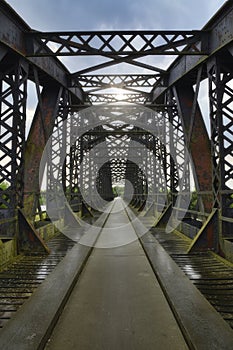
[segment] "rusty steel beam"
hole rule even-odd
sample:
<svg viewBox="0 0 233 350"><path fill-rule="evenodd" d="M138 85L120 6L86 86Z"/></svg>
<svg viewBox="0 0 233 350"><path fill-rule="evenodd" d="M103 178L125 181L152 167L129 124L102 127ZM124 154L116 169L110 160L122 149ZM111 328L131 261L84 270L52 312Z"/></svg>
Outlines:
<svg viewBox="0 0 233 350"><path fill-rule="evenodd" d="M200 108L197 101L197 97L194 92L193 87L183 82L182 84L178 84L174 89L174 93L177 103L178 110L183 122L186 144L191 155L195 171L194 172L197 190L200 194L206 212L211 212L213 203L213 199L211 194L212 190L212 169L211 146L210 142Z"/></svg>
<svg viewBox="0 0 233 350"><path fill-rule="evenodd" d="M232 219L233 215L233 187L232 183L233 171L233 119L232 114L233 92L232 86L233 82L233 73L232 56L227 51L224 57L215 57L208 63L209 88L210 110L211 132L211 144L213 163L213 177L212 179L213 187L214 207L218 208L220 212L220 226L219 224L220 233L223 238L231 237L231 233L233 229L233 223Z"/></svg>
<svg viewBox="0 0 233 350"><path fill-rule="evenodd" d="M218 228L219 224L218 211L216 208L214 208L207 219L202 226L190 245L190 246L187 251L187 253L195 252L199 251L205 251L209 249L215 249L215 251L219 251Z"/></svg>
<svg viewBox="0 0 233 350"><path fill-rule="evenodd" d="M39 170L41 158L46 144L52 132L55 119L57 115L59 102L62 94L62 88L58 86L48 86L43 89L41 96L41 100L37 108L30 131L26 144L25 157L24 187L24 213L29 219L33 218L34 213L40 191L39 176Z"/></svg>
<svg viewBox="0 0 233 350"><path fill-rule="evenodd" d="M73 74L70 76L75 78L74 86L80 86L80 85L84 88L105 88L116 87L120 88L129 87L139 88L144 87L152 88L158 80L161 74L157 73L158 74L111 74L107 75L107 74L103 75L97 74L99 75L81 75Z"/></svg>
<svg viewBox="0 0 233 350"><path fill-rule="evenodd" d="M46 81L55 81L60 84L69 89L70 92L75 96L82 102L84 99L84 95L82 89L78 87L73 88L69 88L70 80L70 74L68 70L59 60L54 57L46 57L42 58L36 57L26 58L27 48L27 40L26 33L31 31L31 29L15 11L4 1L0 1L0 42L3 47L7 48L16 54L19 55L29 62L32 65L38 68L43 72L46 77Z"/></svg>
<svg viewBox="0 0 233 350"><path fill-rule="evenodd" d="M119 96L118 94L114 94L108 93L109 94L99 93L94 94L90 93L92 94L88 94L88 99L90 103L116 103L120 101ZM122 99L120 99L126 103L140 104L144 104L149 101L149 94L148 94L144 92L142 93L130 93L124 94Z"/></svg>
<svg viewBox="0 0 233 350"><path fill-rule="evenodd" d="M14 216L15 209L22 206L23 190L23 175L24 155L25 135L26 113L27 84L28 74L28 66L24 64L20 60L10 64L5 70L1 64L0 67L0 150L0 184L4 183L6 188L1 189L0 194L0 207L5 210L8 209L10 214Z"/></svg>
<svg viewBox="0 0 233 350"><path fill-rule="evenodd" d="M233 47L233 4L232 0L228 0L222 7L213 17L203 28L203 30L208 32L208 44L209 56L214 55L225 47ZM161 85L165 86L168 88L184 77L186 75L208 60L208 56L189 56L187 55L182 57L178 57L171 65L167 70L167 74L165 78L161 78ZM152 95L151 100L154 101L158 100L165 92L166 88L158 86L158 88L156 85L152 91Z"/></svg>
<svg viewBox="0 0 233 350"><path fill-rule="evenodd" d="M46 254L50 253L50 251L46 244L42 239L36 230L27 219L24 214L22 210L18 209L18 221L19 231L17 237L17 246L19 253L28 254L30 255L34 253L37 255L38 253L42 254Z"/></svg>
<svg viewBox="0 0 233 350"><path fill-rule="evenodd" d="M72 87L81 87L88 94L98 93L100 91L107 89L115 88L135 93L140 93L144 94L146 91L150 91L155 85L158 81L162 73L150 74L128 74L122 75L118 74L104 75L77 75L76 73L71 75L72 81Z"/></svg>
<svg viewBox="0 0 233 350"><path fill-rule="evenodd" d="M28 56L65 56L94 55L106 57L107 61L84 69L76 73L77 75L84 74L104 68L120 64L124 62L134 66L157 72L164 73L162 69L146 63L137 61L136 59L151 55L201 55L208 54L208 35L203 31L125 31L83 32L62 32L44 33L35 31L28 34ZM51 49L51 43L55 43L56 49ZM115 47L117 40L118 44Z"/></svg>
<svg viewBox="0 0 233 350"><path fill-rule="evenodd" d="M199 55L208 54L207 44L207 37L205 31L192 30L186 31L177 30L173 31L157 30L137 31L102 31L72 32L45 32L33 31L27 34L29 43L27 56L52 56L99 55L112 58L127 55L132 56L134 59L143 55ZM56 45L52 50L50 44L55 43ZM34 41L41 44L35 46Z"/></svg>

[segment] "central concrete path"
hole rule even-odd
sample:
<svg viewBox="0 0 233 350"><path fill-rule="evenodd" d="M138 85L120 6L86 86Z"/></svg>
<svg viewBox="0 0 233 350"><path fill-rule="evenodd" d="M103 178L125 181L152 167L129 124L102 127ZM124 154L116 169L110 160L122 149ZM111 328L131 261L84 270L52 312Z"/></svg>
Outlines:
<svg viewBox="0 0 233 350"><path fill-rule="evenodd" d="M50 350L120 350L182 350L188 348L156 278L132 227L124 209L122 199L116 199L113 206L113 210L104 226L110 230L115 227L116 231L135 238L132 243L118 247L105 249L95 248L88 261L52 334L51 338L46 348ZM103 242L108 239L107 229L105 229L99 237Z"/></svg>

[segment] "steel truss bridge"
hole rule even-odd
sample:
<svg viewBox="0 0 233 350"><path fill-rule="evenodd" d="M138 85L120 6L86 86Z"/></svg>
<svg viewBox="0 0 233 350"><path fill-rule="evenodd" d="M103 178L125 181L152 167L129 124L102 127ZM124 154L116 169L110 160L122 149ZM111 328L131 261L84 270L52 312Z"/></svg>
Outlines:
<svg viewBox="0 0 233 350"><path fill-rule="evenodd" d="M62 220L64 212L67 220L75 220L71 208L80 216L91 214L95 210L101 210L105 202L114 198L113 187L122 184L125 190L124 196L136 210L154 218L154 226L168 223L193 238L190 250L212 249L228 257L232 254L233 224L233 16L233 1L227 1L202 30L180 31L176 30L61 32L42 32L31 29L5 1L0 1L0 131L1 135L0 148L0 234L3 239L11 239L17 236L19 250L46 249L35 228L45 219L40 200L44 190L47 194L46 209L50 208L50 219ZM26 136L26 127L29 122L28 105L31 85L35 92L35 106L30 131ZM71 57L87 64L75 72L70 72L64 63ZM57 206L53 205L64 195L65 200ZM205 112L199 104L204 97ZM195 189L195 195L190 203L190 195ZM207 133L206 123L211 126Z"/></svg>

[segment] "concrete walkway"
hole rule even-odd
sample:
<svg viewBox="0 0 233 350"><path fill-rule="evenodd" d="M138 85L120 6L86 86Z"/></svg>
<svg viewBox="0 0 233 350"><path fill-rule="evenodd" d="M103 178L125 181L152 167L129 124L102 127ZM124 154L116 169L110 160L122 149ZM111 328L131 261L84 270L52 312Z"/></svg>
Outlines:
<svg viewBox="0 0 233 350"><path fill-rule="evenodd" d="M120 350L172 350L179 350L188 349L178 326L149 263L131 225L127 225L129 221L120 199L116 199L112 211L121 210L110 214L105 227L111 228L116 227L116 231L136 238L132 243L114 248L95 248L88 261L52 334L46 349L51 350ZM104 230L99 239L103 241L107 240L107 230Z"/></svg>

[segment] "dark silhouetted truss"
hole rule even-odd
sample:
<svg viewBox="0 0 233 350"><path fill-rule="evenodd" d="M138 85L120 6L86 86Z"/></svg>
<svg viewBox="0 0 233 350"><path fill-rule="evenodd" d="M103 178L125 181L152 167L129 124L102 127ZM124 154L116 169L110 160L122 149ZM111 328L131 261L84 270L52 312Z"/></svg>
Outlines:
<svg viewBox="0 0 233 350"><path fill-rule="evenodd" d="M131 88L143 88L147 87L152 88L159 79L161 74L153 74L149 75L137 74L119 75L121 74L108 75L104 75L74 75L77 81L73 83L73 86L80 86L83 88L91 88L90 92L94 91L98 88L110 88L110 87L130 89Z"/></svg>
<svg viewBox="0 0 233 350"><path fill-rule="evenodd" d="M46 167L48 203L61 184L68 201L77 212L82 211L83 205L88 202L91 208L102 207L97 194L108 201L113 198L112 185L124 185L127 194L133 189L131 204L136 208L158 215L165 205L165 218L169 213L171 207L179 215L187 213L179 229L186 229L186 222L191 219L204 228L190 249L218 249L223 238L232 240L233 220L233 118L232 114L233 98L233 34L232 25L233 3L229 0L223 6L205 26L202 30L187 31L178 30L55 32L41 32L33 30L21 19L5 1L0 1L0 115L1 140L0 145L0 184L3 188L0 192L0 217L11 221L1 223L0 232L14 238L17 208L24 208L25 215L32 223L40 211L39 166L45 146L49 143L50 164ZM187 210L184 205L194 185L197 198ZM36 105L30 111L30 86L34 87ZM30 113L34 114L29 135L24 131L32 117Z"/></svg>
<svg viewBox="0 0 233 350"><path fill-rule="evenodd" d="M160 74L158 73L156 74L147 74L122 75L118 74L110 75L78 75L74 74L72 80L73 84L72 87L81 87L88 95L87 99L91 104L98 103L110 103L119 102L119 100L125 100L129 103L137 103L145 104L146 102L150 102L150 93L145 91L145 89L150 90L156 85L154 84L159 84ZM106 89L116 88L124 90L124 94L111 94L103 93Z"/></svg>
<svg viewBox="0 0 233 350"><path fill-rule="evenodd" d="M84 55L102 55L106 57L113 58L124 56L132 56L132 58L141 57L150 54L156 55L160 54L175 55L180 54L185 55L190 54L194 55L207 54L205 31L199 31L115 31L59 32L41 32L33 31L28 34L28 39L34 39L37 44L35 45L30 41L27 56L44 56L53 55L57 56Z"/></svg>
<svg viewBox="0 0 233 350"><path fill-rule="evenodd" d="M119 31L73 32L57 32L45 33L33 31L27 34L27 56L31 57L40 56L98 56L106 59L105 62L90 66L70 75L71 87L81 87L86 93L85 101L92 104L97 103L111 103L118 102L121 98L119 94L93 94L111 87L118 88L126 90L126 94L122 100L128 103L139 103L143 104L151 99L144 89L151 89L158 85L158 80L165 75L164 69L157 67L153 64L149 64L146 60L147 56L164 55L208 55L208 39L207 32L203 31ZM137 70L141 69L149 71L155 74L127 74L105 75L98 74L86 75L89 73L117 65L124 63L136 67ZM133 95L127 94L130 91ZM144 62L140 61L144 58Z"/></svg>
<svg viewBox="0 0 233 350"><path fill-rule="evenodd" d="M144 93L128 94L124 93L123 95L113 94L88 94L88 100L91 104L104 103L115 103L120 101L121 100L128 102L126 103L143 104L150 101L150 97L149 94L147 94L143 92Z"/></svg>

